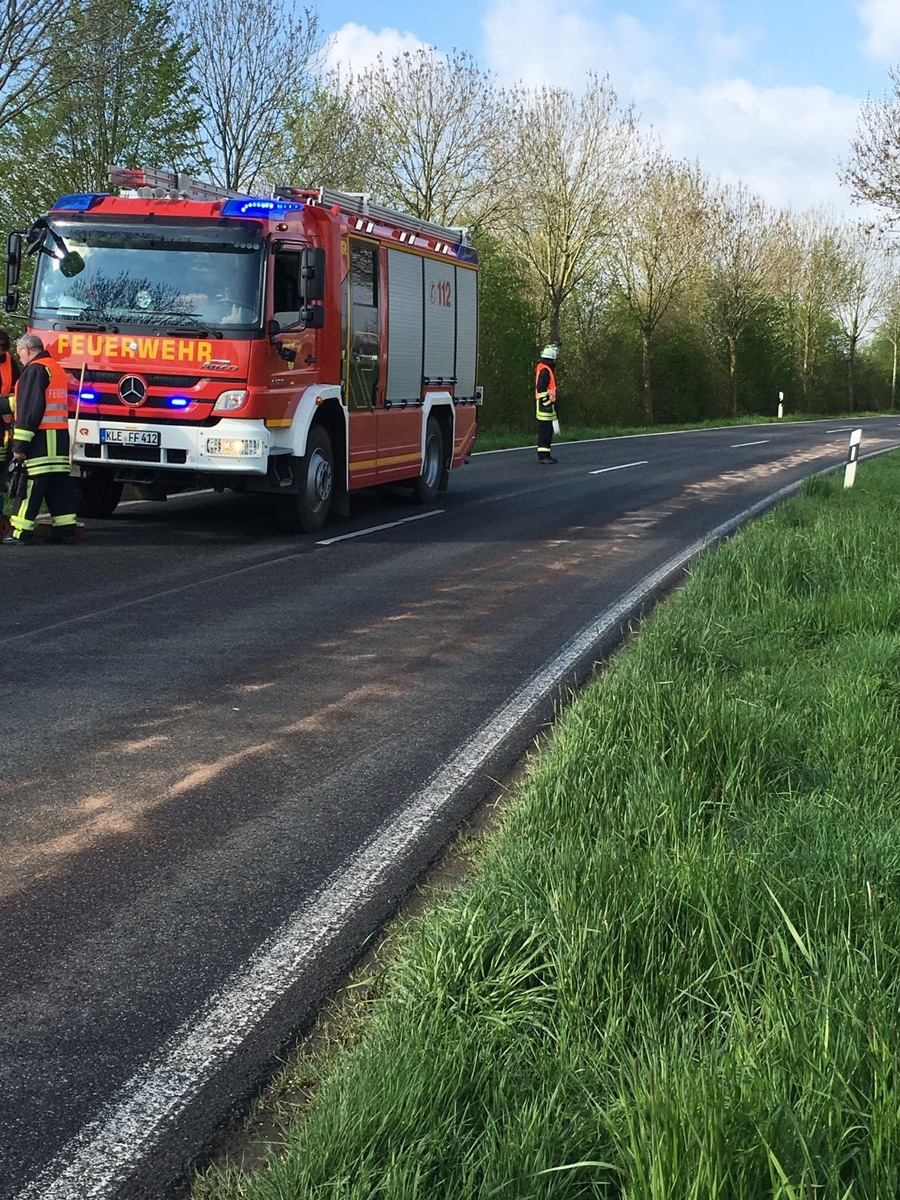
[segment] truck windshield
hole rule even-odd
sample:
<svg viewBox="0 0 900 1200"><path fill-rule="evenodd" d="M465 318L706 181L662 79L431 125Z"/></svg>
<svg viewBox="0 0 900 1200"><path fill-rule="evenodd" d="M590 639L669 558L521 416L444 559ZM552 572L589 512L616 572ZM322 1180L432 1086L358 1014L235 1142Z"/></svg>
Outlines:
<svg viewBox="0 0 900 1200"><path fill-rule="evenodd" d="M34 285L34 317L65 323L170 328L186 333L221 328L223 335L256 328L260 321L262 242L254 227L241 223L223 227L162 225L94 225L53 221L53 227L70 249L83 257L85 269L69 279L59 270L59 259L39 254Z"/></svg>

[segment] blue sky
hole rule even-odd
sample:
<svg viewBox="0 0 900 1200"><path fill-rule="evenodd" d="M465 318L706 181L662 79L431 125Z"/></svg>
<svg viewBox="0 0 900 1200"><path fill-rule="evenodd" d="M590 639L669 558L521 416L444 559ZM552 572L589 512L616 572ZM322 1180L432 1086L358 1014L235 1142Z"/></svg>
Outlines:
<svg viewBox="0 0 900 1200"><path fill-rule="evenodd" d="M837 178L838 161L847 156L862 99L881 98L891 90L888 68L900 64L900 0L859 0L855 4L823 0L757 0L753 4L711 0L480 0L382 0L377 5L347 0L318 13L329 42L329 59L363 67L382 51L386 56L427 43L442 51L467 50L502 83L560 83L575 90L589 69L608 74L622 102L633 102L644 124L653 127L671 154L697 160L709 175L726 183L740 180L771 203L801 210L821 203L850 218L858 213Z"/></svg>

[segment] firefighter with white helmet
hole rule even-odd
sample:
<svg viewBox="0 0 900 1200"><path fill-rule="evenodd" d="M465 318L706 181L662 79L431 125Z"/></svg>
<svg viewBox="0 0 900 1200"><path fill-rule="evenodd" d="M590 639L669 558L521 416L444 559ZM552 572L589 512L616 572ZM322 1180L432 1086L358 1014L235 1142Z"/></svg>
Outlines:
<svg viewBox="0 0 900 1200"><path fill-rule="evenodd" d="M554 425L557 419L557 388L555 368L560 346L560 342L554 342L545 346L535 367L535 390L537 429L537 460L540 465L555 465L558 461L551 453Z"/></svg>

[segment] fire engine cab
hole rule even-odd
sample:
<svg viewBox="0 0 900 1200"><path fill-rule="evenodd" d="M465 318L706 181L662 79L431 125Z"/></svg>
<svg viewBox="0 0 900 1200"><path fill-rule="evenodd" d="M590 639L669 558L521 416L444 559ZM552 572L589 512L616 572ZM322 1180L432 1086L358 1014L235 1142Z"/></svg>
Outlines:
<svg viewBox="0 0 900 1200"><path fill-rule="evenodd" d="M28 326L69 373L73 466L84 516L111 516L127 482L161 496L196 485L271 493L282 525L309 532L319 529L330 511L347 512L351 490L389 483L407 483L417 501L428 504L472 451L481 392L476 385L478 311L477 255L464 232L390 211L357 194L281 187L270 197L236 195L173 173L112 167L109 181L119 193L65 195L27 232L8 235L5 310L16 311L22 254L36 257Z"/></svg>

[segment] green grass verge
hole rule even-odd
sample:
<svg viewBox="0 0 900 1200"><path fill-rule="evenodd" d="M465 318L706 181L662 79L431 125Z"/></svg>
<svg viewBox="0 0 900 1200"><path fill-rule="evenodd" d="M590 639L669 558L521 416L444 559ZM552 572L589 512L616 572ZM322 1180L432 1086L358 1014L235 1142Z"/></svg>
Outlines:
<svg viewBox="0 0 900 1200"><path fill-rule="evenodd" d="M697 563L685 588L657 610L636 639L568 708L461 889L410 927L352 1046L334 1057L284 1151L255 1173L213 1171L195 1185L197 1200L436 1200L614 1197L630 1200L751 1200L756 1197L888 1200L900 1192L900 526L900 460L892 455L862 465L855 489L844 491L841 476L809 480L800 494Z"/></svg>

